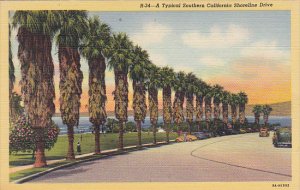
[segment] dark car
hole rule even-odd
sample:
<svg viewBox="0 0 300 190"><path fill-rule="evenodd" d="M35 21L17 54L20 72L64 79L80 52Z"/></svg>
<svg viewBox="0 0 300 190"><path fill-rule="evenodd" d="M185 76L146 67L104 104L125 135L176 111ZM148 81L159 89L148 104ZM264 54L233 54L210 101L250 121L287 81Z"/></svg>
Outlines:
<svg viewBox="0 0 300 190"><path fill-rule="evenodd" d="M233 129L232 128L231 134L233 135L240 134L239 130Z"/></svg>
<svg viewBox="0 0 300 190"><path fill-rule="evenodd" d="M206 130L201 131L204 132L205 135L209 138L213 137L212 131L211 133L210 131L205 129Z"/></svg>
<svg viewBox="0 0 300 190"><path fill-rule="evenodd" d="M225 129L226 136L227 135L232 135L233 134L232 131L234 130L230 129Z"/></svg>
<svg viewBox="0 0 300 190"><path fill-rule="evenodd" d="M264 127L263 126L260 130L259 135L259 137L269 137L269 133L268 128Z"/></svg>
<svg viewBox="0 0 300 190"><path fill-rule="evenodd" d="M245 129L247 133L249 133L256 132L251 128L250 127Z"/></svg>
<svg viewBox="0 0 300 190"><path fill-rule="evenodd" d="M218 136L222 136L226 135L226 130L225 130L221 128L219 128L216 132Z"/></svg>
<svg viewBox="0 0 300 190"><path fill-rule="evenodd" d="M286 127L282 128L278 128L274 133L272 140L273 140L273 144L275 147L284 146L288 147L292 147L292 133L290 128Z"/></svg>
<svg viewBox="0 0 300 190"><path fill-rule="evenodd" d="M209 138L209 134L205 132L195 132L192 134L198 138L196 139L199 139L200 140Z"/></svg>

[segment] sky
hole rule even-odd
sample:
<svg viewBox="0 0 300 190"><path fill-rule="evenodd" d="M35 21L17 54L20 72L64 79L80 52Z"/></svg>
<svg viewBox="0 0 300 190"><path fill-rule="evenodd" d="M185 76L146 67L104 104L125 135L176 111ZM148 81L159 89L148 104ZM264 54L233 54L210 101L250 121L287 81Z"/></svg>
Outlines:
<svg viewBox="0 0 300 190"><path fill-rule="evenodd" d="M205 11L195 11L193 12L89 12L89 16L98 15L102 21L108 24L114 32L126 32L131 40L149 53L150 59L153 63L159 66L170 66L176 71L191 72L211 85L219 84L232 93L243 91L247 93L249 100L249 104L261 104L282 102L291 100L291 91L290 32L290 11L284 11ZM84 74L81 112L85 112L88 99L88 65L85 59L81 58L82 70ZM114 103L112 95L114 88L114 79L111 71L106 71L107 99L107 111L114 111ZM59 71L57 50L54 46L52 55L55 67L56 109L59 110L59 91L58 87L59 79ZM13 58L16 69L17 82L20 80L20 73L19 62L17 58L17 50L16 31L12 31ZM129 109L132 109L132 89L130 85L129 90ZM159 100L160 108L162 104L160 91ZM19 91L18 84L14 90Z"/></svg>

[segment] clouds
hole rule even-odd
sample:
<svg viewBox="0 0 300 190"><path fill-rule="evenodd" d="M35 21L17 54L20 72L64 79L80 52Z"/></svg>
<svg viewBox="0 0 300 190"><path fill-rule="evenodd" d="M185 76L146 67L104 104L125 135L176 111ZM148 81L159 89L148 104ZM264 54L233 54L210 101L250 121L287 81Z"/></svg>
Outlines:
<svg viewBox="0 0 300 190"><path fill-rule="evenodd" d="M249 47L243 48L241 51L241 56L246 57L257 58L261 60L276 60L281 62L284 61L284 62L288 60L290 56L289 47L279 46L277 42L277 41L272 40L274 41L261 41L255 42L249 45Z"/></svg>
<svg viewBox="0 0 300 190"><path fill-rule="evenodd" d="M198 77L211 84L221 84L225 89L235 93L241 90L246 91L249 96L250 103L261 103L285 101L290 99L290 80L291 76L290 69L290 11L240 11L242 12L218 11L214 12L208 11L197 11L195 12L145 12L141 13L121 12L95 12L105 23L109 24L114 32L126 32L134 43L139 45L149 53L150 60L156 65L161 67L166 66L172 67L176 72L180 71L191 72L195 73ZM113 72L106 71L106 77L107 93L108 99L107 106L108 110L114 110L113 98L111 93L114 89L114 77ZM84 80L83 85L84 93L87 93L88 83L88 66L82 58L82 69L84 73ZM52 54L54 61L56 74L55 76L56 82L59 80L56 49ZM17 48L16 37L13 37L14 45L14 58L16 58ZM87 94L83 95L85 99L82 105L87 104ZM12 35L16 35L16 30L14 30ZM132 92L131 86L128 91ZM161 92L159 99L161 103Z"/></svg>
<svg viewBox="0 0 300 190"><path fill-rule="evenodd" d="M151 22L144 25L142 31L140 32L135 33L131 38L133 41L139 45L143 46L147 46L155 44L161 43L165 40L163 39L170 34L172 30L167 26L156 22Z"/></svg>
<svg viewBox="0 0 300 190"><path fill-rule="evenodd" d="M235 46L239 45L244 42L249 40L249 37L250 33L248 29L234 24L230 24L227 28L222 28L218 26L213 26L210 28L208 33L197 31L196 30L192 31L182 34L181 38L183 43L184 44L190 47L195 48L226 48Z"/></svg>
<svg viewBox="0 0 300 190"><path fill-rule="evenodd" d="M223 60L220 58L210 55L202 57L199 60L200 64L205 66L212 67L223 67L225 64L224 60Z"/></svg>
<svg viewBox="0 0 300 190"><path fill-rule="evenodd" d="M269 76L274 77L274 80L276 80L276 74L281 77L285 77L281 80L290 80L290 52L289 47L279 46L275 39L269 42L265 41L259 41L249 44L249 46L241 48L239 57L235 59L231 60L230 66L233 72L237 72L240 76L245 78L250 77L258 77L259 75L263 75L267 74ZM272 79L268 80L271 81Z"/></svg>
<svg viewBox="0 0 300 190"><path fill-rule="evenodd" d="M168 63L167 59L164 55L156 53L149 52L150 56L150 60L156 65L161 67L169 65L168 64Z"/></svg>

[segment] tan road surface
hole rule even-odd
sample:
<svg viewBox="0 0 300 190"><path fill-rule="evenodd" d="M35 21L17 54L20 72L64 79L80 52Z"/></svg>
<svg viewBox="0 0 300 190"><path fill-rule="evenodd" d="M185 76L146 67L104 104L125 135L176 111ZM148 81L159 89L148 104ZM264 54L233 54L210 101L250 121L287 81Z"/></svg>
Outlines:
<svg viewBox="0 0 300 190"><path fill-rule="evenodd" d="M63 182L69 182L73 183L80 182L197 182L220 181L287 181L291 180L291 148L275 148L272 146L271 137L259 137L256 133L231 136L219 137L204 140L167 145L154 148L150 148L140 151L131 152L127 154L114 156L99 160L81 164L52 172L38 178L29 182L52 182L56 183Z"/></svg>

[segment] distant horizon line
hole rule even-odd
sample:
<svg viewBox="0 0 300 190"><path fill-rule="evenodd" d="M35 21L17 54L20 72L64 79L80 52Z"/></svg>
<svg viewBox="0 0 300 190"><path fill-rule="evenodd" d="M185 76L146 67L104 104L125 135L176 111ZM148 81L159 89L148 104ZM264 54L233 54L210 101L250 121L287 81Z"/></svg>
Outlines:
<svg viewBox="0 0 300 190"><path fill-rule="evenodd" d="M291 100L289 101L280 102L272 103L268 103L268 105L271 105L283 103L287 103L291 102ZM246 106L251 106L258 105L256 104L246 104ZM87 111L85 112L80 112L78 113L85 114L90 113ZM105 111L108 112L114 112L114 110L108 110L110 111ZM57 113L53 113L55 114L59 114L62 112L55 112ZM133 111L133 109L128 109L128 111ZM164 110L162 108L158 110ZM259 105L265 105L263 104L258 104ZM213 103L212 106L213 108Z"/></svg>

